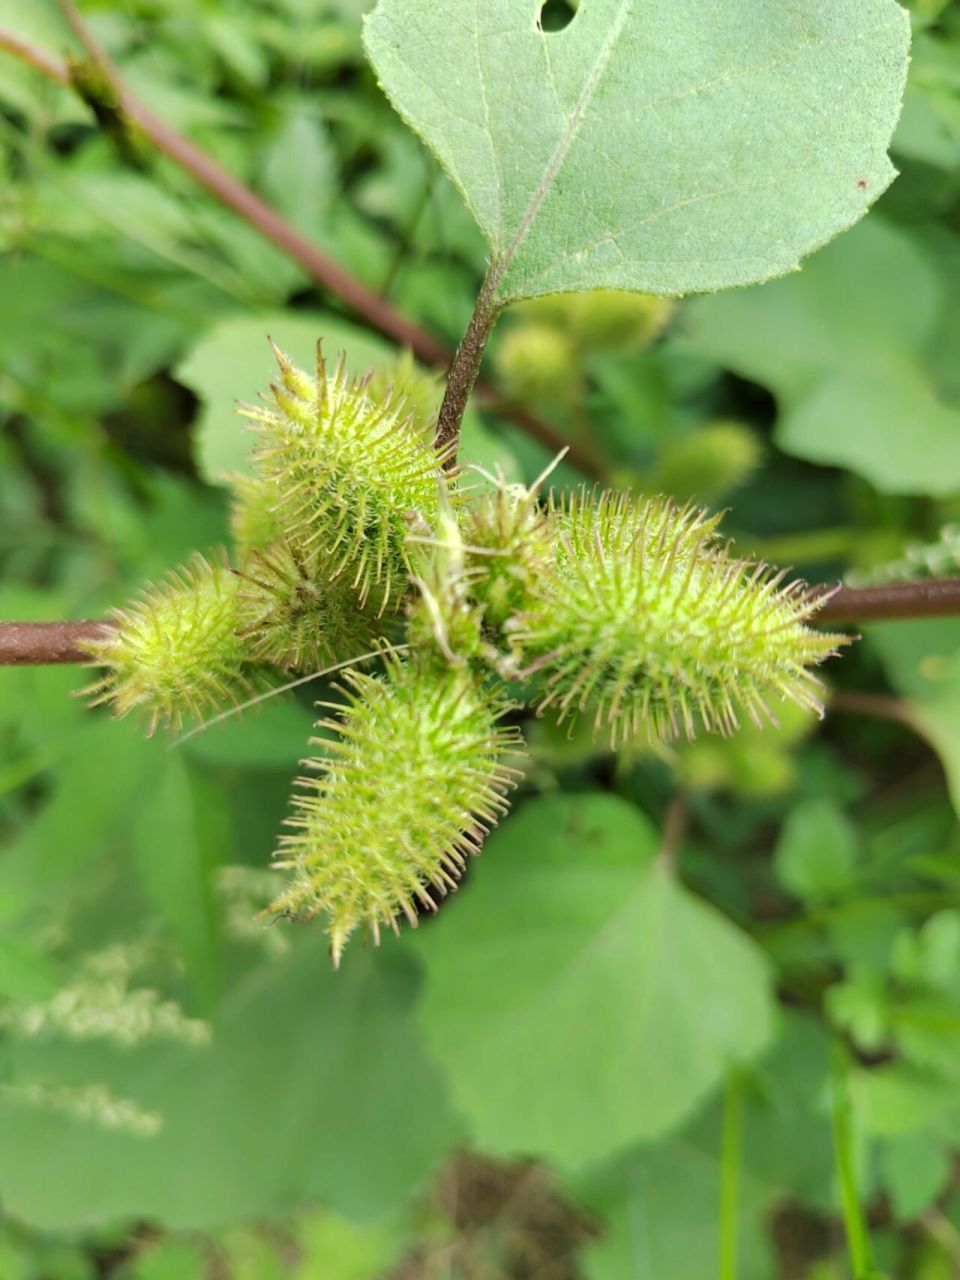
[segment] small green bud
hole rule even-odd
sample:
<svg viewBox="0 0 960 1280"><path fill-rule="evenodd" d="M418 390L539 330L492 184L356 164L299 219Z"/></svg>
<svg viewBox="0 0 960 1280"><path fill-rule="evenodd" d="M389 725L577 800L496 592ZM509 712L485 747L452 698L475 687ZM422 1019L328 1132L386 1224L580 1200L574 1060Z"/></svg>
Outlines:
<svg viewBox="0 0 960 1280"><path fill-rule="evenodd" d="M554 566L557 532L538 503L535 490L519 485L507 485L501 482L496 488L485 490L463 513L463 535L475 598L483 605L485 628L498 632L510 619L528 608L533 589L542 575Z"/></svg>
<svg viewBox="0 0 960 1280"><path fill-rule="evenodd" d="M744 484L762 462L763 446L754 432L743 423L718 421L710 423L690 433L666 442L660 452L650 486L651 490L668 494L682 501L693 499L703 503L710 503Z"/></svg>
<svg viewBox="0 0 960 1280"><path fill-rule="evenodd" d="M444 500L436 535L413 522L408 539L414 570L412 581L418 592L408 605L407 641L415 652L433 649L451 666L461 666L480 656L482 644L481 627L482 611L472 597L472 580L459 523L448 501Z"/></svg>
<svg viewBox="0 0 960 1280"><path fill-rule="evenodd" d="M250 552L243 571L235 571L242 580L240 595L240 623L238 634L248 640L254 659L293 671L314 671L372 649L383 632L369 597L364 609L346 574L331 578L330 567L319 553L307 557L281 541L266 550Z"/></svg>
<svg viewBox="0 0 960 1280"><path fill-rule="evenodd" d="M518 401L538 404L565 405L576 398L580 383L580 370L575 345L568 336L558 329L542 324L521 324L510 328L501 339L495 354L495 366L499 380L507 396Z"/></svg>
<svg viewBox="0 0 960 1280"><path fill-rule="evenodd" d="M443 458L418 433L401 400L374 401L369 392L369 379L351 380L341 364L329 375L319 350L316 377L306 374L275 348L281 377L272 387L273 407L244 409L261 434L254 458L259 476L277 491L277 515L289 544L308 556L319 549L329 555L333 574L345 573L364 602L373 586L381 586L384 604L406 591L408 566L405 542L412 513L433 527L438 517L438 482L443 481Z"/></svg>
<svg viewBox="0 0 960 1280"><path fill-rule="evenodd" d="M677 306L673 299L655 295L614 290L600 289L582 292L548 295L520 303L517 311L533 323L546 324L567 333L577 351L630 351L648 347L668 324Z"/></svg>
<svg viewBox="0 0 960 1280"><path fill-rule="evenodd" d="M185 712L198 716L249 695L253 688L248 667L249 648L239 636L238 580L222 562L210 562L197 554L190 564L170 573L166 583L146 586L140 598L127 607L111 612L112 632L86 645L94 664L108 668L106 674L86 691L93 705L109 703L117 717L138 709L147 715L151 735L159 725L180 728Z"/></svg>
<svg viewBox="0 0 960 1280"><path fill-rule="evenodd" d="M456 888L467 855L479 852L484 834L507 808L503 796L514 780L503 758L516 748L517 733L495 724L505 708L479 685L468 669L427 662L406 665L393 658L381 679L353 672L347 676L346 705L339 720L322 720L318 727L337 731L337 741L311 740L330 754L306 763L319 775L298 780L307 793L294 797L296 815L287 821L296 833L282 838L277 865L293 869L292 884L272 907L277 912L309 917L324 911L335 965L353 930L366 925L377 943L384 926L396 930L401 914L415 927L418 908L436 909L436 897Z"/></svg>
<svg viewBox="0 0 960 1280"><path fill-rule="evenodd" d="M596 730L606 725L613 743L645 731L652 738L693 737L697 726L728 735L738 726L742 712L758 725L771 718L767 699L785 697L820 713L819 683L807 668L833 654L846 637L814 631L805 625L818 607L797 582L782 588L783 573L772 575L765 565L735 560L715 538L717 519L661 498L642 500L606 492L597 502L581 492L556 511L563 530L556 570L542 577L534 604L514 628L514 640L527 660L526 676L540 674L545 682L540 708L555 707L562 718L591 707Z"/></svg>

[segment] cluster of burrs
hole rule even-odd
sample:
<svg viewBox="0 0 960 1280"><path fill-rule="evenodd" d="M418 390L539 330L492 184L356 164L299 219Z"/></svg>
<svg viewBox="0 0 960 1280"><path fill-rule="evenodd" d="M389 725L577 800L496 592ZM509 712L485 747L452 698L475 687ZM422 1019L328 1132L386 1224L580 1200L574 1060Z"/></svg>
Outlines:
<svg viewBox="0 0 960 1280"><path fill-rule="evenodd" d="M152 729L244 701L289 673L306 676L377 654L376 674L349 670L318 727L334 733L311 742L322 750L300 780L276 862L291 873L275 911L297 917L325 914L335 962L352 932L364 925L376 940L456 886L465 862L506 808L505 794L516 781L520 731L502 722L525 703L564 722L585 715L613 746L630 738L692 736L700 730L731 734L744 717L758 724L772 718L767 705L786 699L819 711L820 684L810 670L845 639L808 626L818 602L783 574L737 558L717 536L717 518L670 502L599 491L543 496L541 480L529 487L460 472L432 445L428 412L411 412L411 403L431 404L430 388L394 390L384 377L356 379L319 361L311 376L277 350L279 376L263 406L244 409L257 433L251 472L233 481L232 556L195 559L113 616L113 630L91 645L91 658L106 671L91 693L119 714L142 709Z"/></svg>

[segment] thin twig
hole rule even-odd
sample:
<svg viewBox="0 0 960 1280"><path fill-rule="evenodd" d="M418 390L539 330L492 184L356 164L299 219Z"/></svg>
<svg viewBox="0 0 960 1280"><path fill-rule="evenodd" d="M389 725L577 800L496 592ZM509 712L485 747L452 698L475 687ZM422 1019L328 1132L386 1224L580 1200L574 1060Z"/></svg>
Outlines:
<svg viewBox="0 0 960 1280"><path fill-rule="evenodd" d="M90 654L81 647L81 642L102 638L110 624L102 621L84 620L80 621L31 622L12 622L0 623L0 665L21 665L90 663Z"/></svg>
<svg viewBox="0 0 960 1280"><path fill-rule="evenodd" d="M826 584L810 588L813 595L834 593L816 616L817 623L864 622L887 620L906 620L951 616L960 617L960 579L897 584L883 587L843 588L838 591ZM32 625L74 627L104 626L103 623L26 624L0 622L0 664L60 661L79 661L85 659L68 657L52 658L45 656L48 648L41 644L33 657L21 642L7 640L4 633L10 628L22 628ZM854 694L835 695L834 704L838 710L859 710L866 714L883 714L875 704L854 706ZM919 733L919 727L905 715L896 715L887 707L887 718L897 718ZM18 657L6 656L14 652L15 644ZM940 591L930 590L939 587Z"/></svg>
<svg viewBox="0 0 960 1280"><path fill-rule="evenodd" d="M66 65L63 61L23 40L14 33L0 27L0 49L5 50L51 79L67 87L70 83L70 76Z"/></svg>
<svg viewBox="0 0 960 1280"><path fill-rule="evenodd" d="M829 708L831 712L844 712L888 720L903 725L925 741L929 740L923 726L913 712L910 704L907 700L888 695L849 690L836 690L829 697Z"/></svg>
<svg viewBox="0 0 960 1280"><path fill-rule="evenodd" d="M672 797L665 814L661 831L660 846L657 855L658 862L671 872L675 869L680 850L686 835L689 821L689 813L686 798L682 792L678 791Z"/></svg>
<svg viewBox="0 0 960 1280"><path fill-rule="evenodd" d="M919 1218L919 1222L928 1233L949 1256L956 1267L960 1268L960 1232L938 1207L934 1206L924 1211Z"/></svg>
<svg viewBox="0 0 960 1280"><path fill-rule="evenodd" d="M834 592L818 611L817 622L835 622L854 623L889 620L960 616L960 578L895 583L858 588L842 587ZM824 586L812 590L826 594L832 588Z"/></svg>

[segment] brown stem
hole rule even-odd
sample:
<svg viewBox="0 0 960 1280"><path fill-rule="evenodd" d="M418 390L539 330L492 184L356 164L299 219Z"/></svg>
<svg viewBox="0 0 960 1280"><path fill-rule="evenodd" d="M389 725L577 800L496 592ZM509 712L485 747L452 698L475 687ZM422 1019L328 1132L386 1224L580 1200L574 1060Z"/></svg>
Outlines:
<svg viewBox="0 0 960 1280"><path fill-rule="evenodd" d="M817 623L862 622L960 616L960 578L919 582L891 584L882 587L842 588L838 591L825 584L812 587L811 594L830 596L816 616ZM84 661L86 656L70 646L72 642L98 634L109 623L86 621L71 623L0 623L0 665ZM852 703L844 709L853 710Z"/></svg>
<svg viewBox="0 0 960 1280"><path fill-rule="evenodd" d="M51 79L66 86L71 82L66 63L23 40L14 33L0 27L0 48L5 50Z"/></svg>
<svg viewBox="0 0 960 1280"><path fill-rule="evenodd" d="M479 294L476 305L463 339L452 362L439 415L435 442L438 449L446 455L448 467L455 463L462 421L468 400L476 382L486 345L500 309L495 303L493 278L488 274Z"/></svg>
<svg viewBox="0 0 960 1280"><path fill-rule="evenodd" d="M85 620L81 621L33 622L12 622L0 623L0 665L57 664L83 663L90 661L90 655L80 647L82 642L101 638L111 625L102 621Z"/></svg>
<svg viewBox="0 0 960 1280"><path fill-rule="evenodd" d="M306 271L318 283L340 297L373 327L411 350L428 363L443 363L448 356L444 346L351 276L289 224L273 208L182 135L172 129L126 88L116 66L96 41L71 0L58 0L59 7L85 49L112 87L122 108L156 147L188 173L222 203L230 208Z"/></svg>
<svg viewBox="0 0 960 1280"><path fill-rule="evenodd" d="M836 690L831 693L829 700L829 712L842 712L889 720L905 726L918 736L929 741L921 723L913 713L907 700L888 695L852 690Z"/></svg>
<svg viewBox="0 0 960 1280"><path fill-rule="evenodd" d="M825 586L813 588L813 594L830 594L817 614L817 622L835 622L854 623L875 621L960 616L960 578L897 583L859 588L842 587L831 594L831 587Z"/></svg>

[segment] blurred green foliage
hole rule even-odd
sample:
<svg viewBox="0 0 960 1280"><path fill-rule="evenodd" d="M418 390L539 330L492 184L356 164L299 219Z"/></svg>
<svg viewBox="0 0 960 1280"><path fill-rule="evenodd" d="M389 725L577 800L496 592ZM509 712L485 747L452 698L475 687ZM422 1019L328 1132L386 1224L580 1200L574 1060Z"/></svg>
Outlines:
<svg viewBox="0 0 960 1280"><path fill-rule="evenodd" d="M336 976L311 929L256 920L274 888L266 867L322 685L270 701L175 748L82 708L76 668L0 670L0 1275L5 1280L444 1277L677 1280L716 1274L723 1180L738 1172L739 1280L831 1280L848 1275L831 1129L833 1048L847 1046L857 1188L879 1271L902 1280L960 1275L960 622L875 625L828 673L835 705L823 725L786 713L779 731L616 756L538 724L518 806L454 899L416 934L352 956ZM243 467L249 439L232 410L272 376L267 332L304 362L317 335L361 370L393 354L291 263L146 146L120 147L76 97L5 56L0 65L0 617L95 617L195 549L215 549L228 530L222 474ZM752 290L684 302L646 327L549 303L508 313L493 340L491 368L520 397L537 392L517 348L548 335L550 398L534 405L626 484L732 506L737 545L826 580L891 564L960 516L960 12L946 0L916 0L910 88L894 154L902 175L871 217L788 279ZM452 186L388 107L360 53L362 0L92 0L83 7L132 88L369 286L453 345L463 332L484 267L485 247ZM465 428L464 459L530 482L550 458L514 426L487 412ZM55 52L76 47L49 0L0 0L0 23ZM723 1116L731 1095L741 1100L740 1161Z"/></svg>

